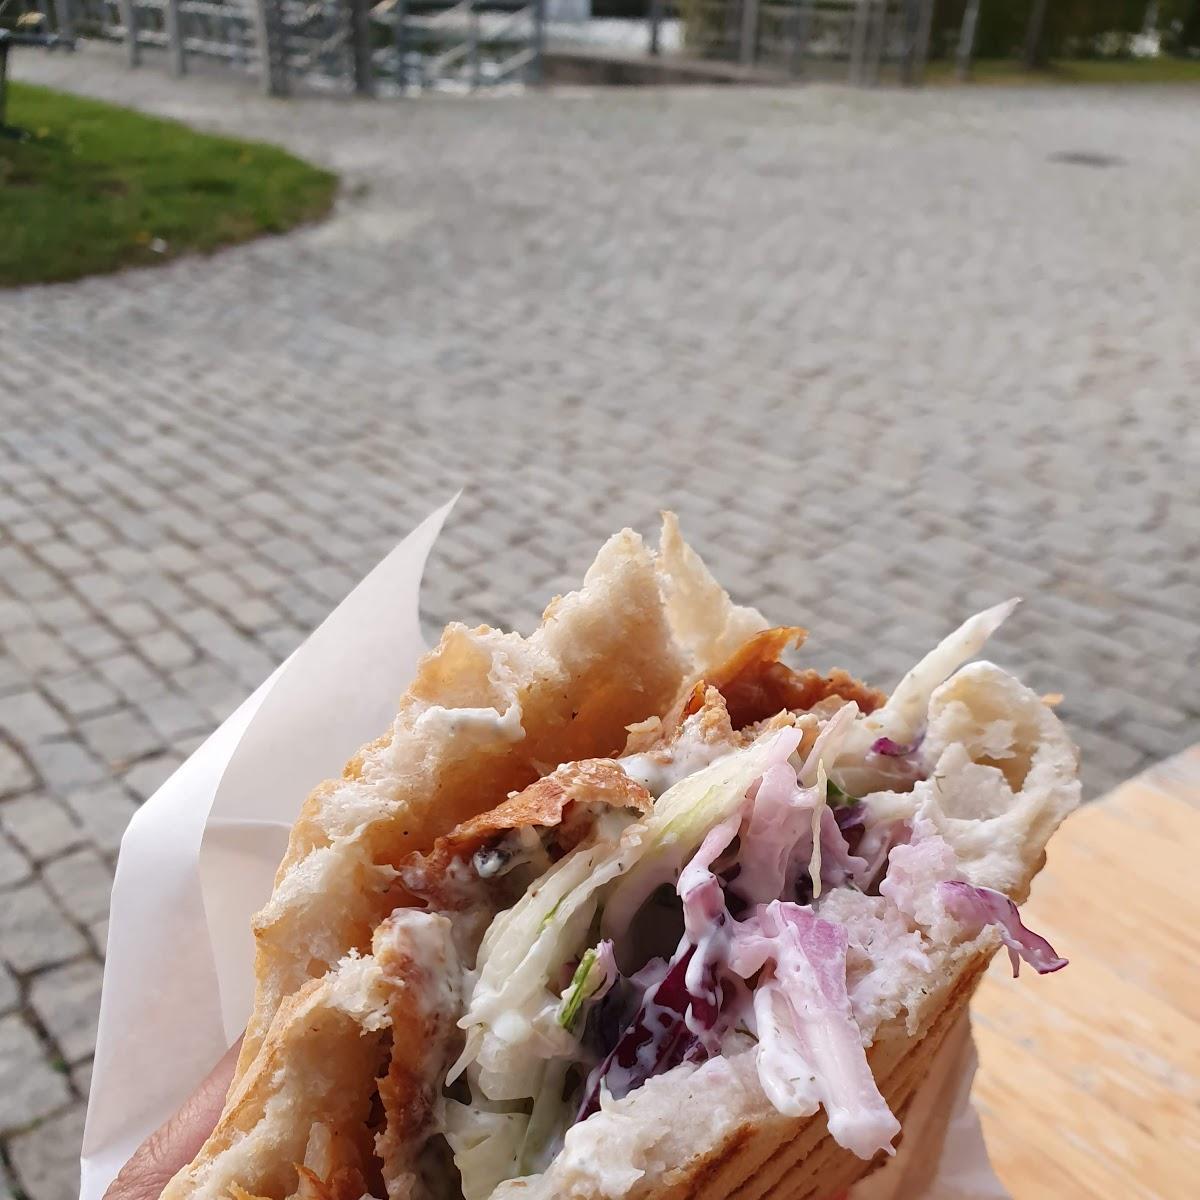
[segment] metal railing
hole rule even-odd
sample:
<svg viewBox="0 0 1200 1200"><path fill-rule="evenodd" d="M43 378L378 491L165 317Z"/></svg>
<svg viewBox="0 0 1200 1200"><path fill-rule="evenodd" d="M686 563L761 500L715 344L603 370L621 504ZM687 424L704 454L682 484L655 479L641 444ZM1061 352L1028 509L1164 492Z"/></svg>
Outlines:
<svg viewBox="0 0 1200 1200"><path fill-rule="evenodd" d="M78 34L86 37L119 40L126 35L121 0L69 0L69 6L72 12L74 25Z"/></svg>
<svg viewBox="0 0 1200 1200"><path fill-rule="evenodd" d="M169 70L182 75L192 59L203 58L258 75L266 92L283 96L299 83L367 95L408 95L430 90L473 90L518 81L537 84L542 78L545 41L545 0L263 0L20 0L53 12L84 35L123 41L131 67L138 65L146 48L164 52ZM795 77L843 72L852 84L877 84L885 64L904 82L918 82L924 68L934 0L647 0L650 54L659 53L661 24L668 14L682 19L684 54L768 68Z"/></svg>
<svg viewBox="0 0 1200 1200"><path fill-rule="evenodd" d="M181 72L186 68L186 58L190 55L227 61L242 67L249 67L258 61L258 47L255 32L255 15L253 6L237 0L168 0L168 27L173 20L177 25L178 32L172 36L172 51L179 57L178 68Z"/></svg>
<svg viewBox="0 0 1200 1200"><path fill-rule="evenodd" d="M683 52L688 55L762 66L797 77L819 70L829 75L844 66L849 83L872 84L879 82L884 64L894 65L902 82L918 82L923 72L930 34L934 0L648 0L649 44L651 55L660 53L660 24L670 15L680 18L683 28Z"/></svg>
<svg viewBox="0 0 1200 1200"><path fill-rule="evenodd" d="M402 90L456 89L474 90L515 81L538 83L544 44L544 4L539 0L514 9L500 9L477 0L463 0L441 10L412 11L406 0L383 0L371 10L371 19L388 29L391 38L372 58L377 83L381 79Z"/></svg>
<svg viewBox="0 0 1200 1200"><path fill-rule="evenodd" d="M268 94L285 95L298 83L360 94L404 95L434 89L471 90L516 81L539 82L544 44L544 0L382 0L371 7L370 0L21 0L69 12L83 35L124 42L130 66L139 66L148 48L164 53L169 71L182 75L193 59L205 59L257 74Z"/></svg>
<svg viewBox="0 0 1200 1200"><path fill-rule="evenodd" d="M76 28L82 36L124 42L130 65L140 65L143 48L164 50L172 73L184 74L189 58L213 59L251 70L257 62L259 41L255 31L255 0L57 0L72 10Z"/></svg>

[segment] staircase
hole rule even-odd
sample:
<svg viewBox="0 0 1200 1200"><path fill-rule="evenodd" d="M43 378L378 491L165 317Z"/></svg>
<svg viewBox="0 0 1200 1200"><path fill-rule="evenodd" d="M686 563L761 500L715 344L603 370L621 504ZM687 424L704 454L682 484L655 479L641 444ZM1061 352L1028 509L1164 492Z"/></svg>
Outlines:
<svg viewBox="0 0 1200 1200"><path fill-rule="evenodd" d="M544 38L543 7L534 1L521 7L504 8L474 0L460 0L449 7L413 4L410 0L382 0L369 11L372 23L389 31L390 43L372 50L373 75L404 92L431 90L467 91L506 84L539 81Z"/></svg>
<svg viewBox="0 0 1200 1200"><path fill-rule="evenodd" d="M141 65L148 50L164 53L167 69L181 76L199 61L220 63L258 76L268 94L286 95L299 88L383 96L409 96L428 91L466 91L540 81L544 38L544 0L353 0L54 0L69 11L80 34L124 42L131 67Z"/></svg>

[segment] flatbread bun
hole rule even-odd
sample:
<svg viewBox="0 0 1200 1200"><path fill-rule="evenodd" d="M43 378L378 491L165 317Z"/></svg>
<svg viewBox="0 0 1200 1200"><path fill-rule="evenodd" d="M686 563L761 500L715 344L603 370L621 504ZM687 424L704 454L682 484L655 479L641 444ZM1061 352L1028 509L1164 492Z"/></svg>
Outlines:
<svg viewBox="0 0 1200 1200"><path fill-rule="evenodd" d="M421 1056L447 1053L460 973L446 920L413 910L397 866L568 762L608 758L652 739L702 701L706 683L720 677L730 711L845 695L869 712L882 698L844 674L780 674L771 664L802 629L771 630L756 609L736 606L685 542L669 513L657 554L627 529L605 543L577 592L553 600L530 637L452 623L420 665L390 728L350 759L341 778L318 785L303 805L266 907L254 918L256 991L235 1079L218 1125L194 1159L167 1186L162 1200L357 1200L366 1195L411 1200L427 1195L408 1135L435 1100L419 1082ZM663 1073L569 1131L565 1148L542 1175L501 1183L494 1200L639 1197L685 1200L771 1197L824 1200L874 1169L831 1140L823 1116L784 1118L766 1100L748 1053ZM935 693L926 738L962 782L947 797L946 834L974 882L1023 900L1054 827L1078 800L1074 751L1050 709L998 668L979 662L956 673ZM897 984L890 1008L878 1015L868 1056L883 1095L901 1121L942 1041L965 1007L1000 938L991 928L940 955L936 988ZM979 760L1002 767L973 774Z"/></svg>

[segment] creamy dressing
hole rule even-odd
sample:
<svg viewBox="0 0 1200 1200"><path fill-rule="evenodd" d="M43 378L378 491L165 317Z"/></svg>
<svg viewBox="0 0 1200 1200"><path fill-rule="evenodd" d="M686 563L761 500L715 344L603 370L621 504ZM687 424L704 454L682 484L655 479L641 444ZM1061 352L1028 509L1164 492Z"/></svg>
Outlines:
<svg viewBox="0 0 1200 1200"><path fill-rule="evenodd" d="M481 847L471 858L472 868L480 880L492 879L506 874L520 867L531 866L543 873L550 867L551 862L538 828L526 826L508 832L492 845Z"/></svg>
<svg viewBox="0 0 1200 1200"><path fill-rule="evenodd" d="M491 707L480 707L448 708L438 705L429 706L417 719L415 729L421 733L451 737L467 734L491 733L501 740L511 742L521 741L526 736L521 722L522 712L520 706L514 699L502 713Z"/></svg>
<svg viewBox="0 0 1200 1200"><path fill-rule="evenodd" d="M691 717L684 724L674 745L655 750L626 756L615 760L630 778L646 787L656 799L677 783L731 753L735 748L726 742L709 742L703 739L698 722Z"/></svg>
<svg viewBox="0 0 1200 1200"><path fill-rule="evenodd" d="M451 920L443 914L413 909L398 909L378 927L373 940L374 959L391 986L387 1010L393 1029L393 1064L402 1058L409 1092L382 1102L386 1120L375 1141L387 1194L411 1196L413 1200L430 1200L446 1194L439 1178L444 1177L444 1154L439 1154L442 1106L439 1093L455 1034L453 1016L461 1008L463 976L454 946Z"/></svg>
<svg viewBox="0 0 1200 1200"><path fill-rule="evenodd" d="M744 815L739 811L710 830L696 855L681 873L677 888L684 910L685 932L696 948L685 972L685 984L690 994L708 999L715 1007L719 1001L719 990L705 987L705 977L713 965L727 958L728 940L725 900L720 883L712 870L713 864L737 836ZM694 1028L690 1006L687 1023L692 1032L698 1034L706 1032L706 1027Z"/></svg>
<svg viewBox="0 0 1200 1200"><path fill-rule="evenodd" d="M601 926L603 936L620 937L630 927L642 906L662 883L674 884L687 858L712 826L740 809L748 790L772 766L793 756L804 734L794 726L764 734L748 747L715 754L709 763L680 780L660 796L645 825L648 837L644 853L640 853L606 899Z"/></svg>
<svg viewBox="0 0 1200 1200"><path fill-rule="evenodd" d="M488 1074L480 1080L480 1089L490 1100L506 1100L534 1094L520 1090L523 1076L541 1069L539 1060L571 1052L575 1039L555 1022L560 996L548 989L552 975L573 953L587 932L597 905L595 894L627 867L626 856L640 844L640 826L630 825L616 844L606 839L575 850L555 864L514 907L497 916L484 939L477 964L479 973L467 1010L457 1024L468 1033L467 1047L452 1071L452 1077L477 1059ZM501 1096L500 1090L516 1093Z"/></svg>
<svg viewBox="0 0 1200 1200"><path fill-rule="evenodd" d="M417 909L396 909L385 923L387 941L391 950L409 960L425 979L420 994L420 1003L430 1014L457 1012L462 1006L462 970L453 941L451 921L444 915Z"/></svg>

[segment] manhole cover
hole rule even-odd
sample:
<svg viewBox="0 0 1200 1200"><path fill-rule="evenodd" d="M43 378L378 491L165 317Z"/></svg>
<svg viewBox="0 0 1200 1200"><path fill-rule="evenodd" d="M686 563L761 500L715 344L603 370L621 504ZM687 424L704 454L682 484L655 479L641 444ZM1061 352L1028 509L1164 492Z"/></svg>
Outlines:
<svg viewBox="0 0 1200 1200"><path fill-rule="evenodd" d="M1099 168L1123 165L1124 160L1116 156L1101 153L1082 151L1061 151L1049 155L1050 161L1060 162L1068 164Z"/></svg>

